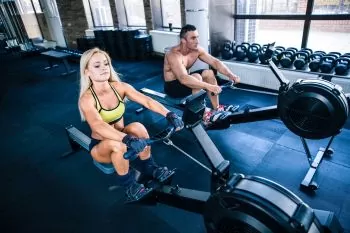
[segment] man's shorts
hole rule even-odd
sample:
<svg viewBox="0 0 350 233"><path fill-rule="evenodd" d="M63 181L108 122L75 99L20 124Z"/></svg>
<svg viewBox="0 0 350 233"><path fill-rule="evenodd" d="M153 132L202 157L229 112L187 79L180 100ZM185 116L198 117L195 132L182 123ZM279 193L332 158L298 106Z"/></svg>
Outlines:
<svg viewBox="0 0 350 233"><path fill-rule="evenodd" d="M172 81L166 82L164 84L164 92L168 95L173 98L182 98L192 94L192 89L182 84L181 84L177 79ZM200 69L202 70L197 70L193 72L190 73L190 75L196 73L200 74L200 76L205 69Z"/></svg>
<svg viewBox="0 0 350 233"><path fill-rule="evenodd" d="M92 148L100 142L101 141L93 138L92 137L91 142L89 145L89 152L91 152Z"/></svg>

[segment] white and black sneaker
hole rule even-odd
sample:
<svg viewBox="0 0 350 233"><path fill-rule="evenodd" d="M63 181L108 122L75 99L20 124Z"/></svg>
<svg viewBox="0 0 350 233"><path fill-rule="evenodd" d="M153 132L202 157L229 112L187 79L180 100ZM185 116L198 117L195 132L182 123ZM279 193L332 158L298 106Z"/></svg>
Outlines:
<svg viewBox="0 0 350 233"><path fill-rule="evenodd" d="M238 105L220 105L217 107L217 111L223 111L232 112L232 113L237 111L238 110L240 106Z"/></svg>

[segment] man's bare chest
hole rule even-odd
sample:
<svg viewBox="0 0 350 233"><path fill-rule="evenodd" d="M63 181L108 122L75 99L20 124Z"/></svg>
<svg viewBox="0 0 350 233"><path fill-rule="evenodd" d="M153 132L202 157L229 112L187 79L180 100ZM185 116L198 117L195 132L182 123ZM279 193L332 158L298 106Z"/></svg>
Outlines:
<svg viewBox="0 0 350 233"><path fill-rule="evenodd" d="M195 62L198 58L198 57L197 53L196 55L191 55L183 56L182 61L182 63L185 67L187 69L191 68Z"/></svg>

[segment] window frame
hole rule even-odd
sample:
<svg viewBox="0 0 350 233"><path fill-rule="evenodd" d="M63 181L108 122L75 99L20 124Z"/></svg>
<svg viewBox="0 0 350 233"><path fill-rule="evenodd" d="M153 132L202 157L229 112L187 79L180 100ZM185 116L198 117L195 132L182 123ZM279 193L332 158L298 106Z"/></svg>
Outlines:
<svg viewBox="0 0 350 233"><path fill-rule="evenodd" d="M110 11L112 19L112 25L110 25L96 26L96 24L94 14L93 8L91 6L90 0L87 1L88 3L91 15L92 22L93 26L93 28L100 28L107 27L105 28L115 27L113 26L113 22L112 11L111 13L112 9L110 8ZM108 1L109 5L110 6L110 4Z"/></svg>
<svg viewBox="0 0 350 233"><path fill-rule="evenodd" d="M233 15L235 31L237 27L237 19L244 20L248 19L255 20L304 20L303 35L301 44L301 48L307 47L308 38L310 30L311 21L320 20L325 20L323 21L332 20L350 20L350 14L312 14L314 4L314 0L308 0L307 3L306 10L305 14L267 14L262 15L260 14L237 14L238 10L238 1L236 0L235 3L235 11ZM236 30L234 34L235 36L234 40L237 40L236 35L237 35Z"/></svg>
<svg viewBox="0 0 350 233"><path fill-rule="evenodd" d="M163 2L164 1L160 0L160 12L162 24L162 28L165 28L170 29L169 25L164 25L163 10ZM173 23L172 29L181 29L181 3L179 0L180 14L180 27L174 27L174 25Z"/></svg>
<svg viewBox="0 0 350 233"><path fill-rule="evenodd" d="M126 21L128 27L133 28L147 28L146 14L145 17L145 25L137 25L129 24L129 22L127 10L126 8L128 8L125 6L128 6L124 3L128 0L123 0L124 9ZM144 9L144 3L143 5L143 11Z"/></svg>

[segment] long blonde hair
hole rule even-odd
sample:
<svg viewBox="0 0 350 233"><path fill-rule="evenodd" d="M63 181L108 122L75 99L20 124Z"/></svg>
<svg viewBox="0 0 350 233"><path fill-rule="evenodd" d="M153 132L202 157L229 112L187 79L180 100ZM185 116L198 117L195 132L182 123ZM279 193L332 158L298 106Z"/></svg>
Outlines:
<svg viewBox="0 0 350 233"><path fill-rule="evenodd" d="M80 89L79 100L86 91L88 90L92 83L89 77L85 76L85 71L87 67L92 56L97 53L102 53L100 54L106 55L105 56L107 60L110 65L110 77L108 81L110 82L115 81L120 81L120 79L117 73L114 69L111 62L110 56L104 51L98 48L94 48L86 51L82 54L80 61ZM85 121L85 118L81 109L79 103L78 103L81 119L83 121Z"/></svg>

